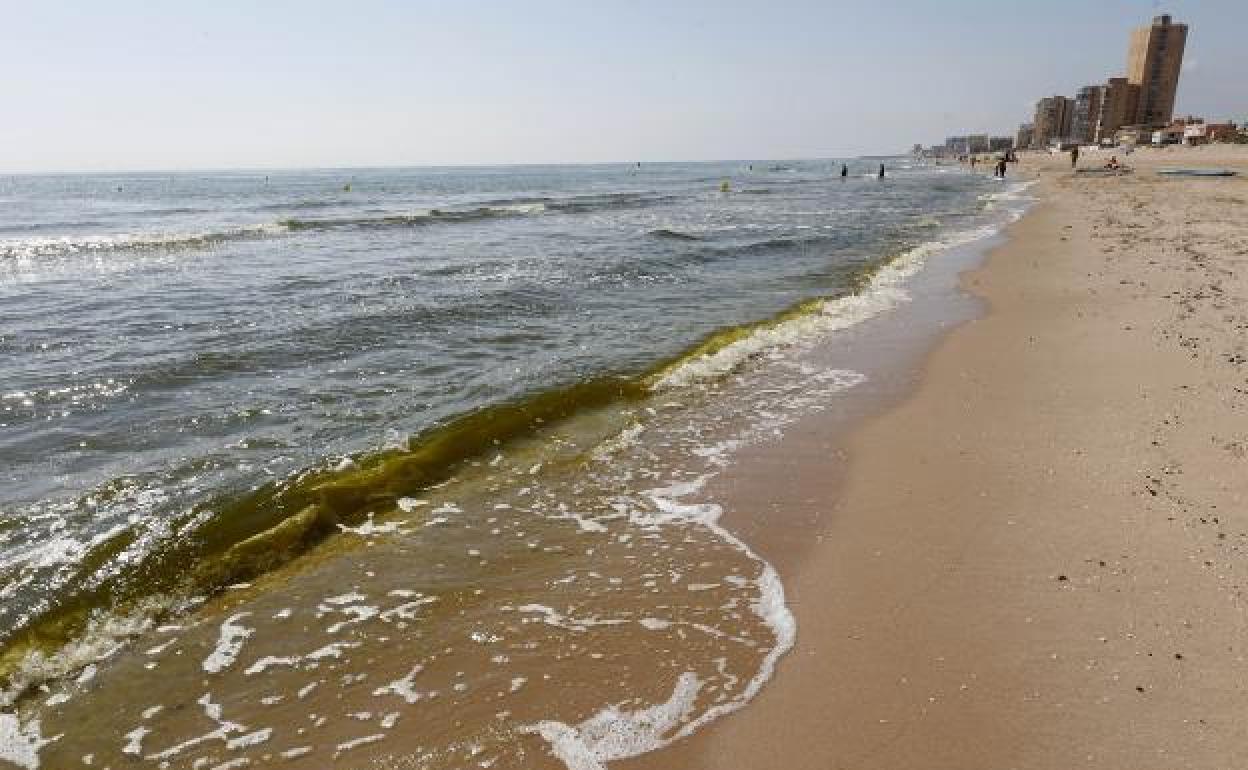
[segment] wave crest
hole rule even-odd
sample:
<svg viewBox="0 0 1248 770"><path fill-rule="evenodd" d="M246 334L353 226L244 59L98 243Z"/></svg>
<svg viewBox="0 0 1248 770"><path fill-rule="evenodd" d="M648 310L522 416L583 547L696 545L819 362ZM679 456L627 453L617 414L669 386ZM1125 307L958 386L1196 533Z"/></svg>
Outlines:
<svg viewBox="0 0 1248 770"><path fill-rule="evenodd" d="M287 230L279 223L244 226L225 230L187 233L167 233L157 232L26 238L0 241L0 259L29 259L42 257L124 251L146 251L168 249L206 247L226 241L269 237L281 234Z"/></svg>

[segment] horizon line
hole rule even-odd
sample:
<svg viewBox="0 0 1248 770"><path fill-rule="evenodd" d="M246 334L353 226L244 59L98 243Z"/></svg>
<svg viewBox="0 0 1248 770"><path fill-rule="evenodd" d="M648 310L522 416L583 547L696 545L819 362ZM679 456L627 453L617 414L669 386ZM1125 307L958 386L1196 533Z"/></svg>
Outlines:
<svg viewBox="0 0 1248 770"><path fill-rule="evenodd" d="M688 160L563 161L539 162L395 164L391 165L261 166L215 166L172 168L168 167L144 169L128 168L100 169L59 169L18 171L0 170L1 177L52 175L227 173L270 173L324 171L364 171L386 169L449 169L524 168L558 166L613 166L697 164L784 162L803 161L838 161L908 157L910 150L895 153L842 156L804 156L740 158L727 158Z"/></svg>

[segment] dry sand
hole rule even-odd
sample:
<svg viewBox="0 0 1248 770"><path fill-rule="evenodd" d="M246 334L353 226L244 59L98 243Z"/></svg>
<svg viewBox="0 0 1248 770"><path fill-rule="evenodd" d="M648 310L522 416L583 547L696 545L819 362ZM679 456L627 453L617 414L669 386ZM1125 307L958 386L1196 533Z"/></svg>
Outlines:
<svg viewBox="0 0 1248 770"><path fill-rule="evenodd" d="M670 749L619 765L640 768L891 768L1131 768L1248 768L1248 638L1244 591L1248 558L1248 147L1140 151L1125 159L1136 173L1119 177L1073 176L1067 158L1026 155L1021 167L1039 175L1041 204L1011 230L1009 242L963 282L991 308L984 319L959 327L925 362L920 386L903 403L859 428L849 440L847 477L832 485L842 455L829 451L816 417L739 469L727 518L743 528L760 501L802 527L807 546L786 554L781 537L759 545L784 576L799 623L798 645L753 705ZM1234 166L1242 175L1231 179L1176 179L1156 176L1157 167ZM1082 166L1106 161L1092 152Z"/></svg>

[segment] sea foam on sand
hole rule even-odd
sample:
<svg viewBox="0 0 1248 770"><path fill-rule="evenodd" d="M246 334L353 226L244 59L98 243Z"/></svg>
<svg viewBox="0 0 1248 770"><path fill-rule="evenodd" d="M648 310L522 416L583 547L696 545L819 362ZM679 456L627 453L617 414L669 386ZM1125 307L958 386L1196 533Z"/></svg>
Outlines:
<svg viewBox="0 0 1248 770"><path fill-rule="evenodd" d="M796 622L785 601L783 586L776 571L746 544L718 523L723 508L713 503L681 503L677 499L701 490L709 476L702 476L691 481L679 482L645 493L658 512L631 512L630 517L639 525L656 527L671 523L696 523L711 529L716 535L763 566L756 582L760 593L750 609L772 630L775 641L747 686L736 698L711 707L695 718L690 718L703 684L694 672L682 672L668 701L638 711L622 711L612 704L576 726L548 719L525 727L526 731L540 735L550 743L552 751L571 770L602 770L606 762L632 757L660 748L693 732L702 726L745 705L772 675L776 662L792 648L796 635Z"/></svg>
<svg viewBox="0 0 1248 770"><path fill-rule="evenodd" d="M712 503L685 503L678 500L702 489L710 474L646 492L654 510L630 510L629 517L638 525L657 528L673 522L696 523L711 529L717 536L762 566L757 578L758 596L751 604L752 611L771 629L775 640L751 680L736 697L710 707L695 717L692 713L703 684L694 672L684 671L667 701L639 711L623 711L612 704L576 725L549 719L525 726L525 731L543 736L556 756L571 770L603 770L606 762L632 757L664 747L720 717L744 707L773 675L777 661L792 648L796 638L796 620L786 604L783 585L776 570L741 540L718 523L723 509ZM904 281L918 273L932 255L992 236L1000 229L990 224L950 235L912 248L877 271L865 291L825 301L815 312L759 329L713 353L689 359L666 374L655 384L658 390L685 387L724 376L751 358L814 340L858 324L910 300ZM866 378L855 372L838 372L834 389L841 390L860 384ZM1021 185L1007 192L1013 198L1026 187Z"/></svg>
<svg viewBox="0 0 1248 770"><path fill-rule="evenodd" d="M39 766L39 750L44 746L56 740L60 735L45 740L41 737L40 722L36 719L22 724L16 714L8 713L0 713L0 760L5 760L27 770L36 770Z"/></svg>

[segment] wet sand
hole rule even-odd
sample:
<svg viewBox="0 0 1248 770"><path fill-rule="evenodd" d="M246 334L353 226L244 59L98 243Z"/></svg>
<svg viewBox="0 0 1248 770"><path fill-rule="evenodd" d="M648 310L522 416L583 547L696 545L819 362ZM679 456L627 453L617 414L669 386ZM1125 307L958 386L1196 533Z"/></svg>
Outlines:
<svg viewBox="0 0 1248 770"><path fill-rule="evenodd" d="M1140 151L1125 159L1136 173L1112 177L1070 174L1067 158L1025 154L1021 169L1039 174L1041 203L963 284L990 308L984 317L956 330L925 360L917 388L898 406L864 423L842 447L830 441L826 415L812 417L745 458L720 482L728 525L761 533L745 536L781 571L798 624L798 643L752 706L662 752L617 765L638 768L1224 768L1248 764L1245 580L1248 519L1248 154L1242 147ZM1156 168L1229 165L1242 175L1227 179L1160 178ZM1091 152L1080 165L1096 166L1108 159Z"/></svg>

